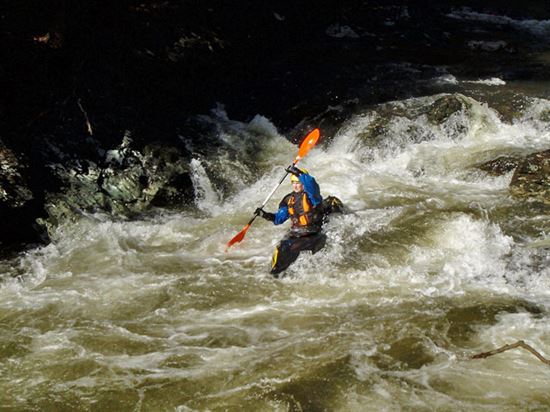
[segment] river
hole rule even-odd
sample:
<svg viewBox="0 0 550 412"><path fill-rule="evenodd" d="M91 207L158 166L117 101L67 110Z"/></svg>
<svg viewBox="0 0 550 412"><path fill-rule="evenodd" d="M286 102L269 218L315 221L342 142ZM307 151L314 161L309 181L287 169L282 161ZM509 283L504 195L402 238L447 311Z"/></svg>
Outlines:
<svg viewBox="0 0 550 412"><path fill-rule="evenodd" d="M547 208L511 197L508 188L513 171L495 177L476 166L500 156L522 155L550 148L549 100L543 95L548 86L490 80L473 83L446 77L432 80L445 92L372 106L351 115L334 136L321 135L321 141L301 163L320 183L322 194L340 197L349 211L332 217L326 226L327 246L314 256L305 252L280 280L268 275L272 250L288 228L257 219L242 242L225 252L225 243L238 233L282 175L298 150L261 114L248 123L230 120L220 108L205 120L216 124L220 148L191 162L196 204L178 211L155 210L141 220L121 221L97 213L59 227L51 243L0 263L0 410L180 410L362 411L367 410L477 410L492 411L547 410L550 406L550 368L527 351L516 349L480 361L468 357L521 339L550 358L550 219ZM440 121L430 120L431 107L443 97L460 103L461 108ZM272 212L291 187L285 182L265 208ZM494 108L507 106L511 95L517 103L513 116L501 116Z"/></svg>

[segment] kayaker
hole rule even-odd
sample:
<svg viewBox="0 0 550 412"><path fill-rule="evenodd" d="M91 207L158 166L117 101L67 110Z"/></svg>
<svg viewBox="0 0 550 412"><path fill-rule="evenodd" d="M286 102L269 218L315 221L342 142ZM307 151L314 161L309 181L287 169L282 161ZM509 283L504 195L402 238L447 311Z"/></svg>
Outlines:
<svg viewBox="0 0 550 412"><path fill-rule="evenodd" d="M293 191L283 198L276 213L267 212L260 208L256 209L255 213L265 219L272 222L276 225L280 225L290 218L291 226L289 233L281 240L274 251L270 273L276 277L298 258L301 251L309 250L315 253L324 247L326 240L326 235L321 232L324 217L323 202L319 186L314 177L310 175L306 169L299 169L294 166L290 166L285 170L291 174L290 178Z"/></svg>

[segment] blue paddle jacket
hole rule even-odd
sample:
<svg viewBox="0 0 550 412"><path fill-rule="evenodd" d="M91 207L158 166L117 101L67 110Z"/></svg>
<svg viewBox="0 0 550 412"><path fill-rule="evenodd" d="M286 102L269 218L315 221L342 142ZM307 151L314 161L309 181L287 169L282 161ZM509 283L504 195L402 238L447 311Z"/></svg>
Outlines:
<svg viewBox="0 0 550 412"><path fill-rule="evenodd" d="M322 218L322 198L319 186L314 177L306 173L302 173L299 177L300 182L305 189L300 193L292 192L286 195L280 203L279 208L274 217L274 225L280 225L290 218L292 222L291 232L298 235L304 235L318 232L321 230Z"/></svg>

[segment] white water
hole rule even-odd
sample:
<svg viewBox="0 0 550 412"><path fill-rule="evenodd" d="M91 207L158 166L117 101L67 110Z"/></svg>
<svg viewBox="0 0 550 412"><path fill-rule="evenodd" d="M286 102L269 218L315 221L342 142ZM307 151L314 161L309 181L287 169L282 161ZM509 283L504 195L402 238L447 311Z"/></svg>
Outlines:
<svg viewBox="0 0 550 412"><path fill-rule="evenodd" d="M280 281L267 274L272 249L287 229L256 220L243 242L224 252L226 242L243 227L297 152L266 118L258 117L248 124L231 121L220 110L211 118L228 150L191 161L197 207L177 213L162 212L146 221L114 222L100 214L60 228L51 245L31 251L13 262L7 273L20 279L8 277L0 289L0 355L0 409L189 410L243 409L248 410L492 410L545 409L550 407L550 369L526 351L515 350L484 360L466 360L468 356L523 339L550 359L550 260L547 241L550 220L547 214L535 212L507 193L511 174L493 178L474 166L502 155L527 153L550 148L550 128L543 118L549 102L535 99L514 124L504 123L489 106L462 96L467 108L438 125L429 122L426 109L441 95L390 103L352 117L328 145L319 144L300 164L316 177L324 194L341 198L352 212L333 217L326 227L328 245L317 255L303 254ZM384 132L368 140L363 135L382 116ZM265 208L273 211L289 187L282 187ZM226 194L210 177L215 170L232 190Z"/></svg>
<svg viewBox="0 0 550 412"><path fill-rule="evenodd" d="M550 31L550 20L519 19L515 19L505 16L494 14L480 13L465 8L446 15L452 19L478 21L496 25L507 26L515 30L527 32L543 39L547 38Z"/></svg>

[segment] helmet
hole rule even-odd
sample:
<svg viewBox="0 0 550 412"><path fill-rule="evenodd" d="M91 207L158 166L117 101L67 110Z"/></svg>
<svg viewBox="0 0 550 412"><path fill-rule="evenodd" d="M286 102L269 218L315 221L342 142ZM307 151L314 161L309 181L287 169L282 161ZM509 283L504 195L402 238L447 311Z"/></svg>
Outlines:
<svg viewBox="0 0 550 412"><path fill-rule="evenodd" d="M300 182L300 181L297 175L291 174L290 178L291 182L292 183L296 182ZM303 174L309 174L307 169L300 169Z"/></svg>

